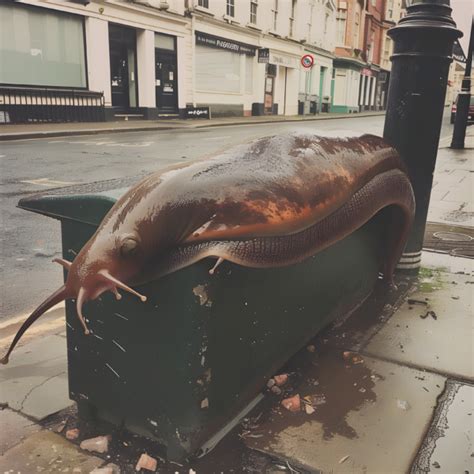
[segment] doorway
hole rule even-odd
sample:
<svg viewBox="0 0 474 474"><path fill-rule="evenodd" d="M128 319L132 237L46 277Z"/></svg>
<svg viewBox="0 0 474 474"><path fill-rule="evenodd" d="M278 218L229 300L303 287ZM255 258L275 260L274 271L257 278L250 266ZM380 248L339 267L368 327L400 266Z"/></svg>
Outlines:
<svg viewBox="0 0 474 474"><path fill-rule="evenodd" d="M274 102L274 90L276 71L276 65L272 64L266 64L265 88L264 91L264 114L269 115L274 113L273 100Z"/></svg>
<svg viewBox="0 0 474 474"><path fill-rule="evenodd" d="M178 114L177 67L176 38L171 36L155 33L155 77L156 99L156 105L160 114Z"/></svg>
<svg viewBox="0 0 474 474"><path fill-rule="evenodd" d="M109 24L110 71L111 75L112 106L117 107L125 111L131 108L137 107L137 84L136 61L136 34L134 29L121 26L122 25Z"/></svg>

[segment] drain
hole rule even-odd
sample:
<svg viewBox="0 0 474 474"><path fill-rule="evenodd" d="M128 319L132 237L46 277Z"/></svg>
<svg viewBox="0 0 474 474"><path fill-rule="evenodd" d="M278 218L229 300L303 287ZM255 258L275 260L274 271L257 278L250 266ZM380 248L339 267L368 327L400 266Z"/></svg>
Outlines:
<svg viewBox="0 0 474 474"><path fill-rule="evenodd" d="M462 242L468 242L474 239L470 236L469 235L460 233L452 232L436 232L432 235L436 238L443 241Z"/></svg>

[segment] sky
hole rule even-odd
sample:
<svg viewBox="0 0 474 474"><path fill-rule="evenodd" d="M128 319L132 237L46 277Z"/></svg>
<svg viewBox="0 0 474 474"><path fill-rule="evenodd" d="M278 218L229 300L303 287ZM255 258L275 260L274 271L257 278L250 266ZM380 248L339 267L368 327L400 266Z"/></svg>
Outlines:
<svg viewBox="0 0 474 474"><path fill-rule="evenodd" d="M452 13L453 18L456 23L458 28L463 32L463 36L460 40L461 45L466 56L469 42L469 38L472 21L472 17L474 12L474 0L451 0L450 4L453 10Z"/></svg>

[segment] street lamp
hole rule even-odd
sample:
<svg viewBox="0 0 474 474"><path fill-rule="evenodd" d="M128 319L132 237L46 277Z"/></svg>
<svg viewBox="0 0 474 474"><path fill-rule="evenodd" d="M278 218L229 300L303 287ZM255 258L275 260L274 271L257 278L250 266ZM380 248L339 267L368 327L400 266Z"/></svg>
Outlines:
<svg viewBox="0 0 474 474"><path fill-rule="evenodd" d="M461 34L452 18L449 0L414 0L407 8L407 15L387 33L394 40L394 52L391 58L392 66L384 131L384 139L398 150L411 178L416 200L416 212L414 224L398 268L417 272L421 262L421 253L442 121L449 68L452 59L453 43Z"/></svg>
<svg viewBox="0 0 474 474"><path fill-rule="evenodd" d="M473 19L471 29L470 38L466 62L465 73L463 78L461 90L458 96L456 110L455 120L452 141L450 147L454 149L464 149L464 145L471 94L471 73L474 37L474 17Z"/></svg>

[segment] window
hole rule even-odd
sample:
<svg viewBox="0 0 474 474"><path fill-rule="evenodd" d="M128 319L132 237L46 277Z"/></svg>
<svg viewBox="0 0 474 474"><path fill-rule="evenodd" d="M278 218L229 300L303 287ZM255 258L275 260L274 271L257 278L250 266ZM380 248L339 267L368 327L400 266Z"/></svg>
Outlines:
<svg viewBox="0 0 474 474"><path fill-rule="evenodd" d="M0 83L45 86L76 87L87 87L86 74L83 26L83 18L75 15L61 14L43 9L11 5L0 4Z"/></svg>
<svg viewBox="0 0 474 474"><path fill-rule="evenodd" d="M205 8L209 8L209 0L198 0L198 6Z"/></svg>
<svg viewBox="0 0 474 474"><path fill-rule="evenodd" d="M292 0L291 9L291 14L289 20L289 36L292 37L294 33L294 25L296 10L296 6L297 0Z"/></svg>
<svg viewBox="0 0 474 474"><path fill-rule="evenodd" d="M226 14L231 17L234 17L235 15L235 0L226 0Z"/></svg>
<svg viewBox="0 0 474 474"><path fill-rule="evenodd" d="M343 46L345 45L346 15L346 11L342 10L338 10L337 21L337 26L336 39L337 45Z"/></svg>
<svg viewBox="0 0 474 474"><path fill-rule="evenodd" d="M358 48L359 44L359 40L360 20L360 14L357 10L355 13L354 30L354 42L353 46L354 48Z"/></svg>
<svg viewBox="0 0 474 474"><path fill-rule="evenodd" d="M250 23L256 25L257 23L257 16L258 0L251 0L250 5Z"/></svg>
<svg viewBox="0 0 474 474"><path fill-rule="evenodd" d="M253 93L253 77L254 61L254 57L252 56L245 56L245 91L248 95L249 94Z"/></svg>
<svg viewBox="0 0 474 474"><path fill-rule="evenodd" d="M228 51L211 48L200 45L196 45L196 88L201 91L239 93L240 89L241 71L240 72L241 55Z"/></svg>
<svg viewBox="0 0 474 474"><path fill-rule="evenodd" d="M277 27L278 11L278 0L274 0L274 6L272 11L273 13L273 31L277 31Z"/></svg>

